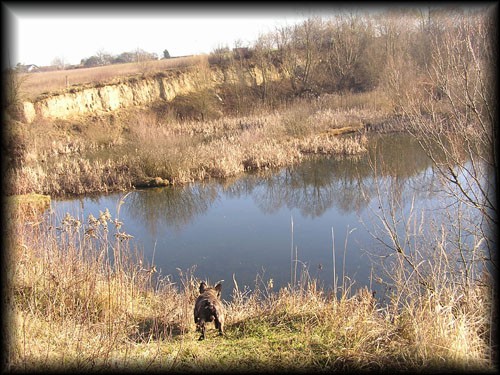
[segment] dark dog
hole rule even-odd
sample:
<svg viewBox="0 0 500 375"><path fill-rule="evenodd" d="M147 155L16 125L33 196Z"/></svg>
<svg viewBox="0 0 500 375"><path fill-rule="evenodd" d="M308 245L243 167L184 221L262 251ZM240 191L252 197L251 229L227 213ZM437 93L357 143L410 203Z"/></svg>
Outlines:
<svg viewBox="0 0 500 375"><path fill-rule="evenodd" d="M207 286L205 282L201 282L199 289L200 294L195 303L194 312L194 319L197 327L197 331L202 331L199 340L203 340L205 337L205 322L210 322L215 321L215 326L219 331L219 336L224 334L223 328L225 315L225 310L220 298L222 286L220 282L213 288Z"/></svg>

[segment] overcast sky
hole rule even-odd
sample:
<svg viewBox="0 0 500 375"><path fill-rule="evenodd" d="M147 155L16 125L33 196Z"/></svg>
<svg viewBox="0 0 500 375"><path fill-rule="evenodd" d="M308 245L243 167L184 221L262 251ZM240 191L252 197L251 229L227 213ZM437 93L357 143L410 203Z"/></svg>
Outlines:
<svg viewBox="0 0 500 375"><path fill-rule="evenodd" d="M269 32L279 25L291 25L314 14L325 15L332 14L332 9L289 6L259 7L231 7L219 5L215 8L199 5L188 7L155 6L130 8L107 5L100 7L94 5L86 7L81 4L76 6L48 5L42 4L19 5L15 3L4 2L2 5L9 20L7 28L8 38L8 46L5 56L13 67L19 62L25 64L50 65L54 58L59 57L69 64L78 64L81 60L102 51L115 55L140 48L149 52L156 52L160 58L163 54L163 50L167 49L172 57L202 53L208 53L218 46L234 47L235 41L241 40L245 46L256 40L260 33Z"/></svg>
<svg viewBox="0 0 500 375"><path fill-rule="evenodd" d="M267 5L263 3L238 5L222 3L179 5L162 5L146 2L101 4L97 3L51 3L37 2L19 3L6 1L1 3L2 9L2 24L6 37L3 55L2 66L14 66L18 63L26 64L49 65L56 57L61 58L68 64L79 64L81 59L90 57L98 52L105 52L115 55L140 48L148 52L154 52L161 58L166 48L172 57L210 52L220 46L234 47L235 41L240 40L245 46L255 41L259 35L274 30L275 26L295 24L311 16L319 15L326 19L342 10L355 11L379 11L389 6L370 2L334 3L328 5L305 2L299 5L293 3ZM397 4L398 7L411 7L428 5L408 3Z"/></svg>

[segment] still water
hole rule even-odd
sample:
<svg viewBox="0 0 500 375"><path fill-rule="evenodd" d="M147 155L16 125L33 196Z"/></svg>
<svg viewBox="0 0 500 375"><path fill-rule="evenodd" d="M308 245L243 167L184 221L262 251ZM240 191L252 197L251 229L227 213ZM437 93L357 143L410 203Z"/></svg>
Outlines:
<svg viewBox="0 0 500 375"><path fill-rule="evenodd" d="M180 281L178 268L184 271L194 266L194 274L199 280L206 279L212 283L224 279L224 297L229 300L234 287L233 276L241 290L246 286L251 290L268 284L272 278L273 291L294 282L305 269L311 278L317 278L326 290L331 290L334 276L333 265L335 260L335 274L340 286L344 277L356 289L365 285L380 292L379 287L373 280L378 271L372 260L374 252L380 255L390 251L374 238L380 225L377 217L389 196L400 205L402 212L408 212L411 204L415 208L432 210L443 201L430 161L415 140L401 134L391 134L371 139L368 154L354 158L315 158L293 167L244 175L233 179L195 183L186 186L131 191L125 198L118 212L117 207L124 193L86 197L69 200L53 200L52 208L60 219L67 213L86 219L90 213L96 217L107 208L112 215L124 223L121 229L134 237L131 244L139 249L148 261L153 261L161 275L170 277L175 283Z"/></svg>

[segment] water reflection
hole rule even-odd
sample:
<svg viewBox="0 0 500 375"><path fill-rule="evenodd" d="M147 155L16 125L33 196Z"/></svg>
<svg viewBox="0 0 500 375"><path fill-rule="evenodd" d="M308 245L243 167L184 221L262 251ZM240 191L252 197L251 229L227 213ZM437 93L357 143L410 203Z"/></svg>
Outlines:
<svg viewBox="0 0 500 375"><path fill-rule="evenodd" d="M214 184L194 184L187 187L158 188L152 189L131 195L125 208L134 219L145 223L151 235L156 237L158 230L166 226L173 227L178 230L187 225L196 217L206 212L213 203L218 198L218 187Z"/></svg>
<svg viewBox="0 0 500 375"><path fill-rule="evenodd" d="M279 172L269 171L250 174L221 182L198 183L183 187L176 187L143 191L130 197L126 208L132 217L146 223L151 235L156 235L159 229L168 226L178 229L190 224L196 217L205 213L222 194L231 198L252 197L255 204L263 213L272 214L285 207L289 209L298 209L303 216L313 218L320 217L333 207L344 213L355 212L359 214L377 194L377 179L385 178L389 181L393 197L400 205L417 195L423 198L433 194L437 181L431 168L431 161L420 148L419 143L406 135L396 134L373 139L367 155L354 157L330 159L321 157L306 161L297 166L285 168Z"/></svg>
<svg viewBox="0 0 500 375"><path fill-rule="evenodd" d="M124 221L126 229L143 248L146 257L153 258L163 275L176 275L176 268L186 269L197 264L196 277L213 280L226 279L224 297L228 298L232 289L231 276L235 274L240 285L253 285L256 275L264 270L278 288L290 281L290 268L291 252L298 252L298 257L314 276L319 276L327 286L331 285L333 271L331 229L335 227L335 241L343 246L348 230L359 228L349 239L348 248L337 252L336 266L345 264L347 276L365 286L370 276L371 262L362 252L372 247L372 239L363 226L368 211L377 206L380 193L402 207L413 200L420 204L432 201L439 192L439 182L432 169L431 163L416 141L401 133L372 138L368 154L352 158L314 158L299 165L276 171L264 171L222 181L201 182L186 186L134 191L129 194L120 212L120 219ZM85 216L108 207L112 213L122 195L116 194L94 198L84 198L81 203ZM70 202L54 202L56 211L67 211ZM290 232L291 217L294 221L293 239ZM341 259L344 250L348 260ZM385 191L380 191L380 186L386 186Z"/></svg>

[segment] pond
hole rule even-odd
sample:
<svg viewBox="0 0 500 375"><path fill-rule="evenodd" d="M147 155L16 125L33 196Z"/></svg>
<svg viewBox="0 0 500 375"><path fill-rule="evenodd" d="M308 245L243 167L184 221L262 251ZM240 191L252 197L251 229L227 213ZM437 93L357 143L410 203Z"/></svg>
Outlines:
<svg viewBox="0 0 500 375"><path fill-rule="evenodd" d="M236 280L241 291L246 286L250 289L270 287L275 291L289 283L299 283L301 273L317 279L326 290L332 290L334 275L339 286L343 279L355 289L365 286L382 294L381 286L374 282L376 271L371 254L389 252L376 238L377 216L389 196L397 201L403 212L415 207L431 210L443 200L431 162L417 142L407 135L395 133L371 138L368 154L352 158L312 158L299 165L278 170L252 173L221 181L214 180L158 189L135 190L128 193L119 209L119 219L124 223L122 230L134 237L132 241L143 253L146 260L153 261L162 276L169 276L172 281L180 282L179 269L184 272L192 267L196 278L214 283L224 279L223 297L229 301ZM113 219L118 215L117 207L124 192L69 200L54 200L52 207L59 219L67 212L78 217L97 216L108 207Z"/></svg>

